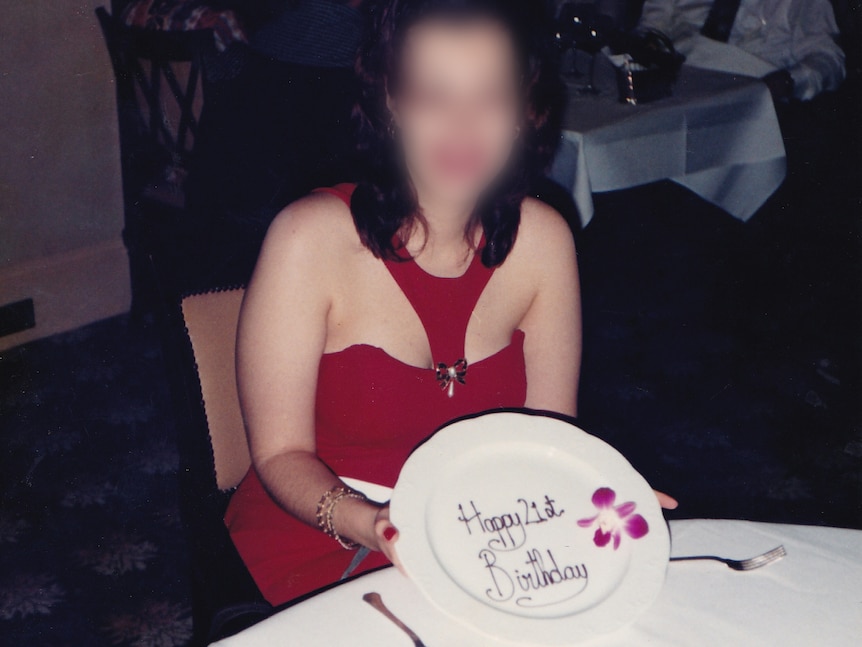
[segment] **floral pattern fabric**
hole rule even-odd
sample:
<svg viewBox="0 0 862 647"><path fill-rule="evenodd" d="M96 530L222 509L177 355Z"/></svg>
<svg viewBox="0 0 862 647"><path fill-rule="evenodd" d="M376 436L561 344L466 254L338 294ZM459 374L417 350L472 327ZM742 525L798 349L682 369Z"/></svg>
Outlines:
<svg viewBox="0 0 862 647"><path fill-rule="evenodd" d="M130 26L169 31L190 31L212 29L216 47L219 51L223 51L234 42L246 42L246 34L235 13L230 10L215 8L200 0L135 0L126 7L122 17L126 25Z"/></svg>

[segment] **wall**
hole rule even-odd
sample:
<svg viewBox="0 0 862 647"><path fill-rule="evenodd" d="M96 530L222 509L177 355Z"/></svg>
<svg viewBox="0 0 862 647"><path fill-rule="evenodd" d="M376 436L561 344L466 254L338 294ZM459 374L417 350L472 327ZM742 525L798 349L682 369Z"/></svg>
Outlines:
<svg viewBox="0 0 862 647"><path fill-rule="evenodd" d="M0 239L0 305L31 296L35 301L37 328L0 339L0 348L7 348L30 339L73 328L129 309L128 267L120 236L122 227L122 200L113 76L94 10L101 2L30 0L23 2L3 2L0 26Z"/></svg>

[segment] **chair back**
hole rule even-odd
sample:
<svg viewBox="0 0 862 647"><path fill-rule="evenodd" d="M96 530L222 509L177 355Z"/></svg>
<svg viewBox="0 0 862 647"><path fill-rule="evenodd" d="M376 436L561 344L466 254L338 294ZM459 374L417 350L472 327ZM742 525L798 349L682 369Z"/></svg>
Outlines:
<svg viewBox="0 0 862 647"><path fill-rule="evenodd" d="M235 344L238 320L244 289L239 288L191 295L181 299L181 312L194 357L202 402L205 413L213 459L216 483L220 490L227 491L237 486L249 468L251 461L239 403L235 369Z"/></svg>
<svg viewBox="0 0 862 647"><path fill-rule="evenodd" d="M126 26L116 13L112 15L101 6L96 11L106 42L116 79L123 180L126 199L136 201L145 191L149 197L182 208L184 201L182 186L194 145L203 98L202 57L214 45L211 31L172 32Z"/></svg>
<svg viewBox="0 0 862 647"><path fill-rule="evenodd" d="M188 544L192 575L191 592L194 633L189 647L202 647L237 632L269 615L273 609L266 602L233 543L223 518L235 488L251 465L239 404L235 374L235 337L244 288L230 287L212 289L177 298L172 294L164 294L164 307L158 311L167 379L173 395L179 455L178 494L181 516Z"/></svg>

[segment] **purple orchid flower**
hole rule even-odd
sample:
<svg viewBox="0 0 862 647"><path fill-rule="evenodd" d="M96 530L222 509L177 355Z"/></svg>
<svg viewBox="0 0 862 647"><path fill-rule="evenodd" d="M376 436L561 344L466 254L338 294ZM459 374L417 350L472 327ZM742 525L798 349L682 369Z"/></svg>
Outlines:
<svg viewBox="0 0 862 647"><path fill-rule="evenodd" d="M633 502L627 502L615 507L616 494L614 490L607 487L596 489L592 497L592 502L598 510L598 514L592 517L579 520L578 525L585 528L597 525L593 540L596 546L603 547L609 544L612 538L614 551L619 548L623 531L633 539L638 539L646 535L649 531L648 523L640 514L633 514L637 505Z"/></svg>

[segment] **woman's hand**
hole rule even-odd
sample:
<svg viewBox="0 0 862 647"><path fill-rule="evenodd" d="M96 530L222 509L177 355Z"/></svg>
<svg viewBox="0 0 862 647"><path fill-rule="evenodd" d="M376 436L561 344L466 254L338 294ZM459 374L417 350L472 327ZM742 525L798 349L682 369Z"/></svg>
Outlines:
<svg viewBox="0 0 862 647"><path fill-rule="evenodd" d="M678 504L677 500L665 493L655 490L654 491L660 505L664 509L673 510L677 508Z"/></svg>
<svg viewBox="0 0 862 647"><path fill-rule="evenodd" d="M404 569L398 558L395 546L399 536L397 529L391 524L389 516L389 505L388 503L378 510L374 524L374 530L377 541L377 549L381 552L405 575Z"/></svg>

